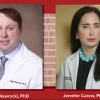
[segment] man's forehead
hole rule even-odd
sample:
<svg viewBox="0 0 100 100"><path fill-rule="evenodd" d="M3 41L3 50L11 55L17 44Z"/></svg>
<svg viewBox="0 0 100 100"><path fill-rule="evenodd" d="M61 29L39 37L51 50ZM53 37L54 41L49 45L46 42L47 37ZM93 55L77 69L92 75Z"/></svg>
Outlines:
<svg viewBox="0 0 100 100"><path fill-rule="evenodd" d="M13 20L2 13L0 13L0 20L3 20L8 21L6 20L11 21L15 21Z"/></svg>
<svg viewBox="0 0 100 100"><path fill-rule="evenodd" d="M1 13L0 14L0 25L4 25L2 24L9 25L13 25L17 24L17 22L8 17Z"/></svg>

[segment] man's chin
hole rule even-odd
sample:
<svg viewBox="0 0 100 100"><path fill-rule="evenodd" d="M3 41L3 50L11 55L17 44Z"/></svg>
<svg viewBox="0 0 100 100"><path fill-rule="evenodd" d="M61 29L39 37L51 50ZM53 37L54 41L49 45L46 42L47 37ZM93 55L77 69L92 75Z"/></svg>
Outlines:
<svg viewBox="0 0 100 100"><path fill-rule="evenodd" d="M11 51L7 48L0 48L1 52L4 54L10 53L8 52Z"/></svg>

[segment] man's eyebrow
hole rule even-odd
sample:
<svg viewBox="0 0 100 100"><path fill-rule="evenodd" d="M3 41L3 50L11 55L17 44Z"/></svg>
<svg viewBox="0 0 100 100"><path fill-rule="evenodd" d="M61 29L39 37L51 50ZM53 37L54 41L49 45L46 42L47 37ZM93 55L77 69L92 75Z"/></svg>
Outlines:
<svg viewBox="0 0 100 100"><path fill-rule="evenodd" d="M9 26L13 26L14 27L16 25L6 25Z"/></svg>

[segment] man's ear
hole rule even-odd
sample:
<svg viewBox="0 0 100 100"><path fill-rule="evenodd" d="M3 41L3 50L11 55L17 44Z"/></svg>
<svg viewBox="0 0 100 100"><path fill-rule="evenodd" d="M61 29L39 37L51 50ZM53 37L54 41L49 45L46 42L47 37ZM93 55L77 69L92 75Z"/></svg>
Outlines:
<svg viewBox="0 0 100 100"><path fill-rule="evenodd" d="M20 34L22 34L22 28L18 29L20 30Z"/></svg>

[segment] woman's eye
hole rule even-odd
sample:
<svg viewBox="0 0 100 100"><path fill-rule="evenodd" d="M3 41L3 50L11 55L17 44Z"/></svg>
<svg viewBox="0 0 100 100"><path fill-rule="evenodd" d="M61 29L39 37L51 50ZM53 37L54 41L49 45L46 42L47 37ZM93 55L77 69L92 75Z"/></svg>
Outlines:
<svg viewBox="0 0 100 100"><path fill-rule="evenodd" d="M88 26L83 26L84 29L88 28Z"/></svg>
<svg viewBox="0 0 100 100"><path fill-rule="evenodd" d="M97 28L100 28L100 26L98 25L94 26Z"/></svg>

